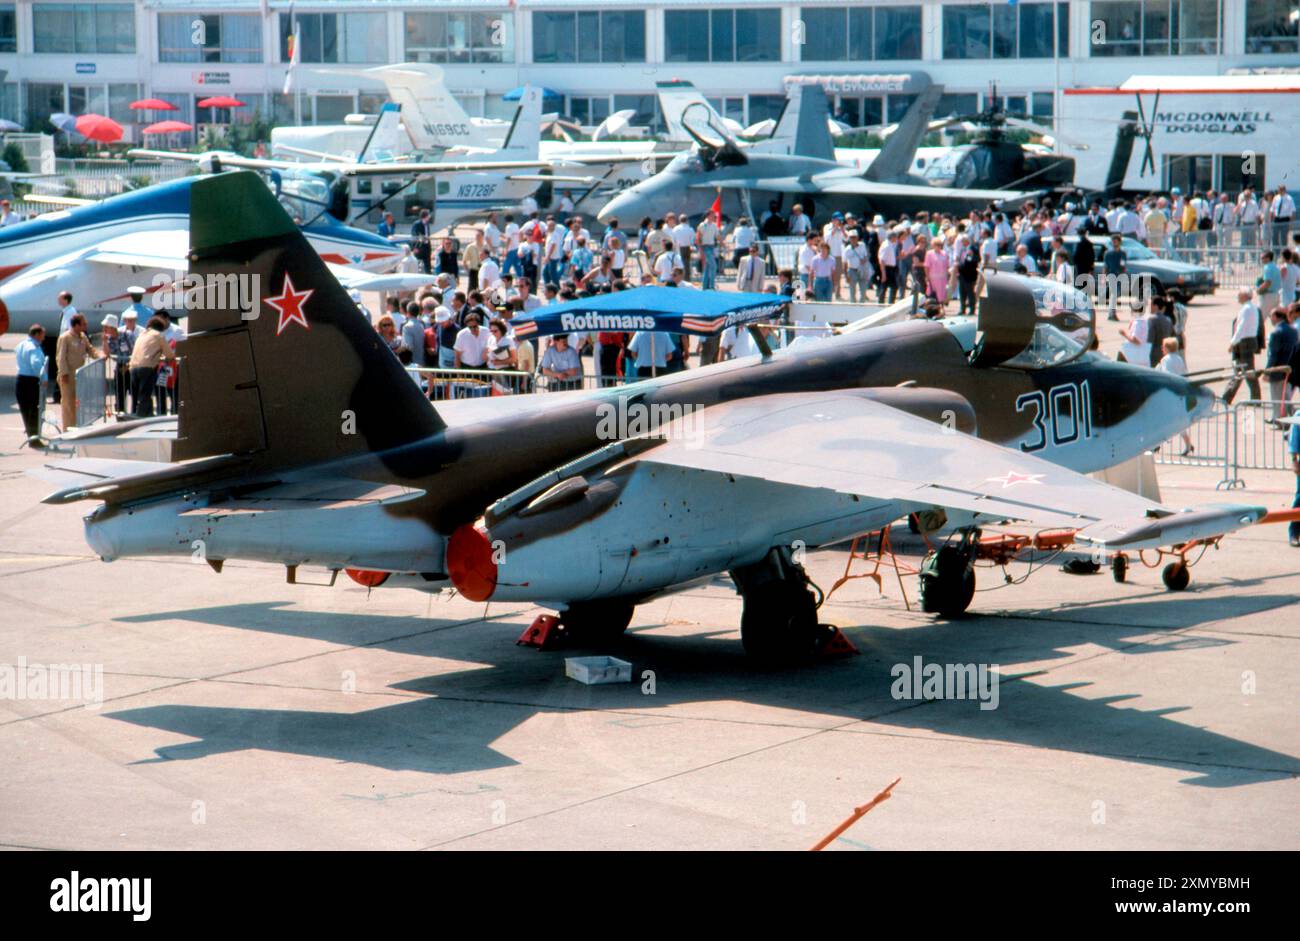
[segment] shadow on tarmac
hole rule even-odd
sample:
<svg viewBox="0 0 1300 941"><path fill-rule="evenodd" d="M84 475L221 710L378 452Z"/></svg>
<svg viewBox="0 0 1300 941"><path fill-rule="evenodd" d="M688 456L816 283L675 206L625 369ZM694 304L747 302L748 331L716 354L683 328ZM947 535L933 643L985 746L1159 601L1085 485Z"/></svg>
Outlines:
<svg viewBox="0 0 1300 941"><path fill-rule="evenodd" d="M1297 758L1168 718L1190 706L1145 710L1137 707L1141 692L1089 698L1087 682L1056 684L1002 667L999 708L982 711L974 700L896 700L891 696L892 668L921 657L925 663L1030 663L1068 656L1068 650L1088 645L1140 655L1158 672L1160 653L1237 644L1231 636L1150 638L1163 628L1137 623L1139 610L1150 620L1153 604L1126 601L1097 605L1102 621L1057 616L1025 624L1025 613L923 622L907 628L860 626L846 630L863 655L781 670L758 670L748 663L733 630L707 631L685 636L655 634L658 625L642 625L600 651L574 647L542 652L512 644L533 612L487 621L445 621L421 617L320 612L268 603L221 605L118 619L127 622L182 620L464 662L465 667L418 678L391 687L421 696L357 713L167 705L107 713L114 719L198 739L157 749L158 760L191 759L254 748L438 775L502 767L516 763L491 745L535 714L594 709L623 724L633 714L677 721L694 716L689 706L733 700L799 714L765 713L757 722L815 728L806 713L842 720L829 725L865 733L896 729L1108 757L1188 771L1187 784L1228 788L1300 774ZM1215 620L1247 615L1295 601L1291 595L1256 594L1219 597L1213 606L1182 596L1161 601L1159 620L1174 619L1180 628L1202 623L1212 611ZM588 687L563 678L563 656L607 652L633 662L633 684ZM1237 673L1224 671L1220 701L1226 706L1245 702ZM643 693L647 671L653 671L654 695ZM700 709L699 718L716 718L716 710Z"/></svg>

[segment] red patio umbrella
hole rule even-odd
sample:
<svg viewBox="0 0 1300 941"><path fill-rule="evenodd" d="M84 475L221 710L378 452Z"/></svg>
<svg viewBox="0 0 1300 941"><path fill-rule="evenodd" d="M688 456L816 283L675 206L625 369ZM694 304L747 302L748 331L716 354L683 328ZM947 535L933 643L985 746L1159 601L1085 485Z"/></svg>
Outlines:
<svg viewBox="0 0 1300 941"><path fill-rule="evenodd" d="M229 96L216 96L200 100L197 104L198 107L205 108L237 108L247 106L244 102Z"/></svg>
<svg viewBox="0 0 1300 941"><path fill-rule="evenodd" d="M164 120L150 125L142 129L142 134L150 135L153 134L162 134L184 132L193 130L192 125L178 120Z"/></svg>
<svg viewBox="0 0 1300 941"><path fill-rule="evenodd" d="M175 111L179 109L174 105L164 100L156 98L147 98L132 102L128 107L132 110Z"/></svg>
<svg viewBox="0 0 1300 941"><path fill-rule="evenodd" d="M89 139L105 143L111 143L119 140L123 137L124 131L121 125L109 118L98 114L86 114L76 118L75 129L78 133Z"/></svg>

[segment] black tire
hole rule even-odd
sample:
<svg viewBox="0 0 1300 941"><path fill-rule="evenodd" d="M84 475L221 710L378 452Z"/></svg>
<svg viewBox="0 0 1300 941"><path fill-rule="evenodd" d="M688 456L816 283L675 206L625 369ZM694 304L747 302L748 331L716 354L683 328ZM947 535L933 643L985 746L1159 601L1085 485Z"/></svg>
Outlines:
<svg viewBox="0 0 1300 941"><path fill-rule="evenodd" d="M1162 571L1162 580L1169 591L1184 591L1190 583L1190 570L1184 561L1169 563Z"/></svg>
<svg viewBox="0 0 1300 941"><path fill-rule="evenodd" d="M623 634L630 623L634 610L634 605L621 601L603 601L574 603L560 615L560 621L575 642L600 644L614 641Z"/></svg>
<svg viewBox="0 0 1300 941"><path fill-rule="evenodd" d="M957 617L966 612L972 602L976 584L975 572L967 563L965 556L954 546L946 545L928 555L919 578L919 592L922 609L927 612L950 618Z"/></svg>
<svg viewBox="0 0 1300 941"><path fill-rule="evenodd" d="M1111 564L1111 568L1114 581L1118 583L1125 583L1129 565L1127 556L1120 554L1116 554L1112 559Z"/></svg>
<svg viewBox="0 0 1300 941"><path fill-rule="evenodd" d="M781 665L799 662L811 656L816 650L820 636L815 598L805 586L784 582L771 582L745 594L741 623L742 643L747 655L756 662L766 665Z"/></svg>

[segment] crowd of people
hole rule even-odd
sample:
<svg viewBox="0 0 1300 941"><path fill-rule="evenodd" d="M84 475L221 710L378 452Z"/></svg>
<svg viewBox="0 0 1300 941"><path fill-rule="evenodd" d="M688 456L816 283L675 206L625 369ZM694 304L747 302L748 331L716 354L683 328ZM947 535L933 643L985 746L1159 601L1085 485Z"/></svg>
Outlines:
<svg viewBox="0 0 1300 941"><path fill-rule="evenodd" d="M51 403L59 405L62 431L78 425L77 371L91 359L106 359L106 376L114 410L124 417L144 417L178 413L177 383L179 366L175 345L186 336L183 327L164 309L154 309L144 305L145 288L133 285L126 290L131 302L120 314L108 314L100 325L99 344L92 342L85 316L76 309L71 292L61 291L55 300L60 310L59 335L50 337L40 324L32 325L16 350L17 367L16 396L29 445L41 449L48 444L42 430L42 387L48 388Z"/></svg>
<svg viewBox="0 0 1300 941"><path fill-rule="evenodd" d="M642 219L633 231L612 219L594 235L580 215L534 210L521 217L493 214L466 239L434 238L426 211L403 238L391 214L385 214L378 230L406 244L405 269L428 272L430 285L408 295L388 297L374 326L400 360L416 368L496 373L510 391L575 388L591 373L598 382L618 382L710 363L754 352L750 332L737 328L707 339L664 333L590 332L535 342L514 337L514 320L539 307L650 284L687 289L718 289L724 278L738 291L773 293L802 300L891 303L911 295L920 315L973 314L985 272L998 266L1088 289L1117 321L1118 290L1106 288L1127 269L1126 237L1163 251L1196 234L1203 246L1232 230L1235 244L1259 246L1260 275L1239 313L1229 353L1256 397L1255 357L1267 351L1270 367L1289 360L1289 345L1264 328L1279 313L1288 324L1293 320L1300 270L1300 244L1287 245L1295 204L1284 186L1258 196L1247 186L1234 201L1225 194L1180 192L1092 204L1029 203L1017 210L986 209L962 215L919 212L890 219L835 212L819 227L798 203L786 215L774 201L756 221L744 215L733 222L710 213L694 224L686 213ZM57 338L33 328L20 358L21 400L29 437L39 438L30 379L45 375L66 427L76 423L75 371L90 357L106 356L118 412L141 417L175 412L178 368L174 349L184 330L166 314L143 305L144 288L132 286L128 308L105 319L99 346L92 345L67 291L58 296L63 320ZM1186 297L1175 287L1148 298L1121 329L1123 359L1155 368L1185 372ZM432 397L451 393L432 374L412 371ZM774 271L773 240L785 238L792 264ZM772 325L762 329L775 347L785 334ZM1233 381L1224 392L1230 402L1240 382Z"/></svg>

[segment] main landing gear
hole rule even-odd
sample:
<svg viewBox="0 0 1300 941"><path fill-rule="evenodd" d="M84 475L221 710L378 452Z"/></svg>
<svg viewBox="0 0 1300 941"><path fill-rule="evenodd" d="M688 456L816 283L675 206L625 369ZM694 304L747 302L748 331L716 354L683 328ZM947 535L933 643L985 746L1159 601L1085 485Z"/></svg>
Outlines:
<svg viewBox="0 0 1300 941"><path fill-rule="evenodd" d="M811 658L834 633L834 629L817 623L820 592L814 594L812 583L802 566L794 561L790 549L776 546L759 563L731 570L731 575L744 599L741 627L742 642L747 655L758 662L770 665L786 664Z"/></svg>
<svg viewBox="0 0 1300 941"><path fill-rule="evenodd" d="M976 582L973 565L980 535L979 529L963 530L959 537L930 552L923 561L919 577L919 593L922 610L949 618L959 616L967 610L973 598Z"/></svg>

